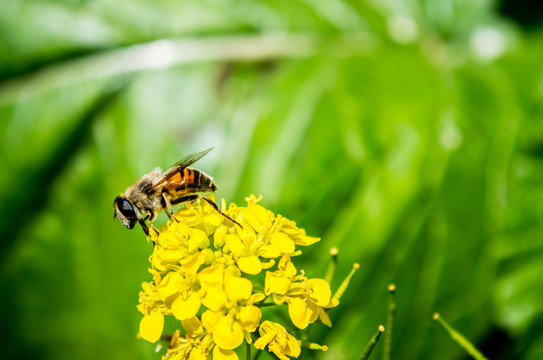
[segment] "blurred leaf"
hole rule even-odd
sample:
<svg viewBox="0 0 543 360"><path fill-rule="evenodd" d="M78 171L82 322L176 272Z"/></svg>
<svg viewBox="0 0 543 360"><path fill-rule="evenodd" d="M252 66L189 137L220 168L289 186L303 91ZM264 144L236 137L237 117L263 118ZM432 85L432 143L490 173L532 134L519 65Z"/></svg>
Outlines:
<svg viewBox="0 0 543 360"><path fill-rule="evenodd" d="M360 339L370 339L376 326L386 320L387 284L397 283L397 313L391 358L461 358L463 353L430 319L437 310L490 357L536 359L541 353L542 304L539 280L543 274L542 184L543 112L543 33L523 34L493 13L493 1L394 2L360 1L124 1L108 3L91 1L0 2L0 117L0 154L5 170L0 174L2 228L19 234L20 244L9 255L1 278L3 335L1 345L8 358L107 359L157 359L153 346L135 338L140 317L136 307L141 282L151 279L146 268L150 247L139 230L129 231L112 221L112 199L140 176L157 166L168 167L189 153L215 145L215 150L196 165L213 176L219 186L217 197L242 203L245 196L262 194L265 206L294 220L311 235L323 238L315 250L303 252L303 269L317 277L325 272L331 246L339 247L338 269L332 285L337 287L356 261L361 265L338 309L331 310L333 328L319 327L309 335L311 340L330 346L324 358L354 358L360 354ZM73 137L78 125L108 82L131 79L124 92ZM318 353L304 352L303 357L319 357ZM73 145L68 139L86 139Z"/></svg>

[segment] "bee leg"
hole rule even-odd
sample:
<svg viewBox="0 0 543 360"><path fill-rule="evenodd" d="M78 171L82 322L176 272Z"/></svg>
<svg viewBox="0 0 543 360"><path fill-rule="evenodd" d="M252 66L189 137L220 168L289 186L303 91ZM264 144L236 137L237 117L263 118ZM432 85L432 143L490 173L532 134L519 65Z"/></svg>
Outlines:
<svg viewBox="0 0 543 360"><path fill-rule="evenodd" d="M207 202L221 215L236 224L242 229L243 229L242 225L225 214L220 210L216 203L209 199L201 195L197 194L193 195L189 195L175 200L176 201L172 201L173 206L174 205L179 204L185 202L189 202L194 203L199 197Z"/></svg>
<svg viewBox="0 0 543 360"><path fill-rule="evenodd" d="M139 221L147 236L149 236L149 228L150 227L151 229L155 231L158 236L160 233L152 223L151 220L154 216L154 215L151 211L151 214L146 216L145 217L138 220ZM149 222L149 227L146 224L146 223L144 222L148 220Z"/></svg>
<svg viewBox="0 0 543 360"><path fill-rule="evenodd" d="M160 233L152 223L152 221L155 217L154 211L153 213L151 210L150 214L143 220L147 220L149 221L149 225L151 229L155 231L158 236Z"/></svg>
<svg viewBox="0 0 543 360"><path fill-rule="evenodd" d="M237 225L242 229L243 229L242 225L237 222L221 211L215 202L201 195L196 195L200 198L204 200L210 204L216 211L224 217L231 221Z"/></svg>
<svg viewBox="0 0 543 360"><path fill-rule="evenodd" d="M199 196L197 195L188 195L190 196L186 196L173 200L172 200L171 204L174 205L175 205L187 202L193 203L194 202L198 199Z"/></svg>
<svg viewBox="0 0 543 360"><path fill-rule="evenodd" d="M143 218L139 218L141 219L138 219L138 221L142 228L144 232L148 237L149 235L149 229L146 224L144 219Z"/></svg>
<svg viewBox="0 0 543 360"><path fill-rule="evenodd" d="M174 215L174 213L171 207L171 205L167 197L165 192L163 192L162 195L162 206L166 208L166 212L170 220L172 220L176 222L180 222L179 221Z"/></svg>
<svg viewBox="0 0 543 360"><path fill-rule="evenodd" d="M146 225L145 220L150 218L150 216L148 216L145 218L141 218L141 215L138 221L146 235L147 236L149 236L150 235L148 226ZM157 232L158 235L159 233L155 227L151 224L152 229ZM152 240L153 247L154 249L155 244L154 240L153 242Z"/></svg>

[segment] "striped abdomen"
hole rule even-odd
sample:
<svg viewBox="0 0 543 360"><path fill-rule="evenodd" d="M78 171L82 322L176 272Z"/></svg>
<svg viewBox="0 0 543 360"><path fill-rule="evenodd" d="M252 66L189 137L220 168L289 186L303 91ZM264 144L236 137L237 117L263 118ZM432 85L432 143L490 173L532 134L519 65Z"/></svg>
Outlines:
<svg viewBox="0 0 543 360"><path fill-rule="evenodd" d="M195 193L215 192L217 188L211 177L202 171L192 168L184 168L171 177L166 184L165 189L173 199Z"/></svg>

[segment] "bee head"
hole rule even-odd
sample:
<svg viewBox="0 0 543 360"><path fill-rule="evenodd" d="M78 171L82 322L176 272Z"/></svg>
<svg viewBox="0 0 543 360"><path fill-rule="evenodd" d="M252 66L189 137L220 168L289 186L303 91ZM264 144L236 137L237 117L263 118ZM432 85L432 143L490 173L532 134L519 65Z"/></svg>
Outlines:
<svg viewBox="0 0 543 360"><path fill-rule="evenodd" d="M121 194L115 198L113 206L114 208L114 218L119 218L124 226L130 229L134 228L135 224L137 223L138 219L134 205L128 200L124 194Z"/></svg>

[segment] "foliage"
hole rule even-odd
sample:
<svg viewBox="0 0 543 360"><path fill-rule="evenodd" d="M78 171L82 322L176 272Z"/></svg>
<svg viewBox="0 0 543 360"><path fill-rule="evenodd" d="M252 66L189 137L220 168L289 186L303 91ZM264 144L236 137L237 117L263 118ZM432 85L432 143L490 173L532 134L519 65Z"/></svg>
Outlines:
<svg viewBox="0 0 543 360"><path fill-rule="evenodd" d="M213 146L217 148L196 165L213 176L219 187L216 197L241 204L247 193L262 194L264 207L293 220L322 241L304 254L300 268L311 268L316 277L324 274L330 246L339 247L338 274L345 274L353 262L361 265L343 298L341 312L331 313L332 329L322 326L310 332L311 340L329 346L326 358L356 359L386 315L386 285L395 282L397 305L392 359L456 359L465 355L430 318L436 310L490 358L536 359L543 354L542 330L543 193L543 85L541 33L524 34L493 12L493 2L456 0L438 1L215 1L4 1L0 1L0 154L4 168L0 176L2 260L1 296L2 349L7 358L60 359L157 359L152 346L135 338L140 318L135 305L152 247L111 219L113 198L140 176L157 166L166 167L193 152ZM333 279L335 289L342 279Z"/></svg>

